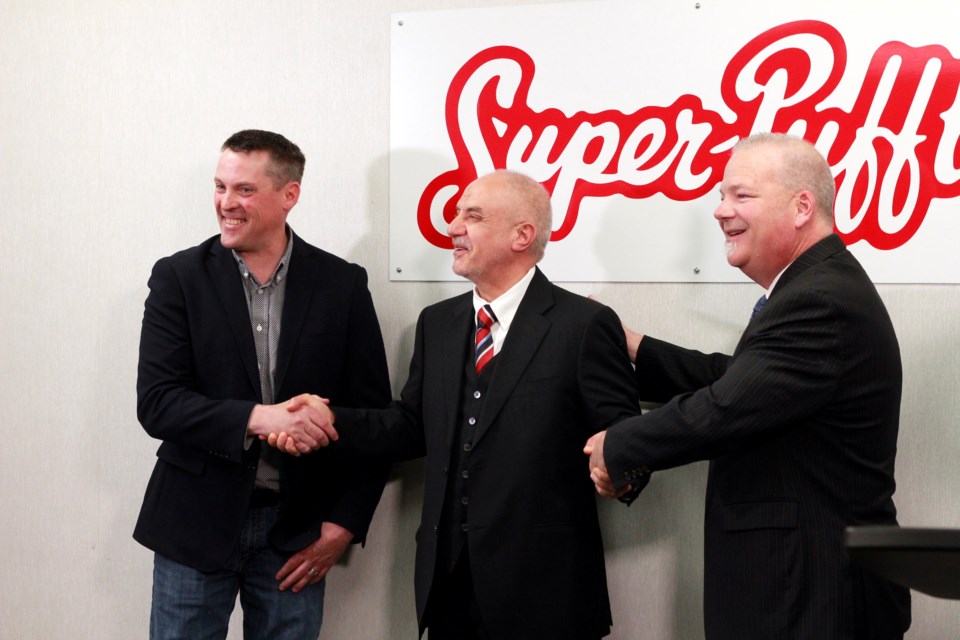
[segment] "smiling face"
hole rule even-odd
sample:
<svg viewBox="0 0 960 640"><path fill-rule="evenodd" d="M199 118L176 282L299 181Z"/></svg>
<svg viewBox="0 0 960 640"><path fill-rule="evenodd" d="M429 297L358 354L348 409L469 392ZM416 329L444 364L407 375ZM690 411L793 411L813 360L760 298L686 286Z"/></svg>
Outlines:
<svg viewBox="0 0 960 640"><path fill-rule="evenodd" d="M477 179L467 187L457 205L457 215L447 228L453 243L453 263L452 268L455 273L472 281L481 289L489 282L495 281L513 258L512 245L514 224L510 204L505 192L496 188L493 177Z"/></svg>
<svg viewBox="0 0 960 640"><path fill-rule="evenodd" d="M223 151L216 169L214 202L221 233L221 241L224 247L235 250L246 258L260 256L281 255L286 245L285 223L287 215L298 200L300 188L299 183L291 181L278 186L274 178L267 174L271 157L267 151L237 152L228 149Z"/></svg>
<svg viewBox="0 0 960 640"><path fill-rule="evenodd" d="M542 256L542 246L538 249L533 245L537 235L546 231L537 232L537 211L543 210L545 200L546 212L540 224L549 228L549 197L536 182L527 177L500 171L481 177L467 186L457 205L457 214L447 227L453 246L453 272L474 282L480 296L486 300L493 300L518 281Z"/></svg>
<svg viewBox="0 0 960 640"><path fill-rule="evenodd" d="M769 146L754 146L735 151L726 167L720 189L721 202L714 214L725 236L728 264L740 269L749 277L763 287L768 287L773 280L800 252L802 242L799 230L806 222L807 215L797 217L805 208L805 203L800 201L801 194L793 193L783 185L779 177L781 157L776 148Z"/></svg>

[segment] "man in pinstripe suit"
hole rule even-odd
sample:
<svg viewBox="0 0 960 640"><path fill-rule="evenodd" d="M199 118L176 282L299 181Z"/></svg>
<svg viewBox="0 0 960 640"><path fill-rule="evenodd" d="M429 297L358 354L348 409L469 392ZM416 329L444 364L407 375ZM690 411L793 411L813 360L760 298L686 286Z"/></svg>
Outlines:
<svg viewBox="0 0 960 640"><path fill-rule="evenodd" d="M900 639L910 623L909 591L891 584L850 562L843 547L843 529L849 525L896 524L894 472L902 377L898 343L886 309L870 279L833 230L834 181L825 159L808 143L784 134L758 134L737 143L721 183L721 203L714 214L726 238L728 261L767 290L731 356L695 352L627 331L642 399L666 404L641 416L626 419L591 438L584 451L591 455L591 473L600 494L621 497L649 473L699 460L710 460L705 523L704 614L707 639Z"/></svg>

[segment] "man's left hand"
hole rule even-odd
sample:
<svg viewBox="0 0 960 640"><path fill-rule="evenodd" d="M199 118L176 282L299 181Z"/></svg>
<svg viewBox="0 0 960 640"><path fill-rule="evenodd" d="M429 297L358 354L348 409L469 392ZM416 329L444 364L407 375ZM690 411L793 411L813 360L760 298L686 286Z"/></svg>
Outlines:
<svg viewBox="0 0 960 640"><path fill-rule="evenodd" d="M339 559L352 541L354 535L343 527L332 522L324 522L321 527L321 536L312 544L290 557L277 574L276 578L280 583L279 588L282 592L290 587L295 594L308 586L319 583Z"/></svg>

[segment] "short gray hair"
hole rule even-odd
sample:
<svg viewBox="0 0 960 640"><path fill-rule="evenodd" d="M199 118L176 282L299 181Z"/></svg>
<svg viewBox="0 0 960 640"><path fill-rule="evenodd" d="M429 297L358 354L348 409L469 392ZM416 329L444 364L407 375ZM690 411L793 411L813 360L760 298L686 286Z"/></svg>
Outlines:
<svg viewBox="0 0 960 640"><path fill-rule="evenodd" d="M814 146L802 138L782 133L770 133L764 132L754 134L740 140L733 148L733 154L739 150L762 147L775 147L780 153L779 165L777 172L778 179L783 186L793 192L808 190L813 194L817 211L832 224L835 195L835 182L830 168L826 160Z"/></svg>

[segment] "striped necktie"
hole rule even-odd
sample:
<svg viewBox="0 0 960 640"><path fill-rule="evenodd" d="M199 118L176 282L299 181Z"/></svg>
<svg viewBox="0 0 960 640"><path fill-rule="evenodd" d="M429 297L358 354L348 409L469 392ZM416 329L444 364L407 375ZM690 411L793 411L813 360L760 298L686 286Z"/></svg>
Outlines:
<svg viewBox="0 0 960 640"><path fill-rule="evenodd" d="M758 300L754 307L750 317L751 320L757 315L766 303L767 299L766 295L762 295Z"/></svg>
<svg viewBox="0 0 960 640"><path fill-rule="evenodd" d="M475 357L475 362L476 372L479 374L485 365L492 359L494 354L491 327L498 322L490 305L485 305L477 312L477 323Z"/></svg>

